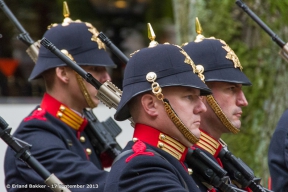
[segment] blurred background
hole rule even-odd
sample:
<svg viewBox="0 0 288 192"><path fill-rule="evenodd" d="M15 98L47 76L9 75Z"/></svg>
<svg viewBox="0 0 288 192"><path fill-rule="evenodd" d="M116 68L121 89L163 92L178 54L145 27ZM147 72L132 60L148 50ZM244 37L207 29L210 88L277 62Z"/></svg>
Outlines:
<svg viewBox="0 0 288 192"><path fill-rule="evenodd" d="M156 40L160 43L168 42L180 45L195 38L195 17L199 17L203 30L203 36L208 37L212 36L226 41L238 56L246 74L254 85L243 88L250 105L243 109L243 113L241 133L237 135L224 135L224 139L235 156L239 157L251 167L257 176L262 178L262 184L267 187L269 172L267 164L267 153L270 140L280 116L288 106L288 92L286 92L288 79L287 68L287 62L278 54L280 47L241 9L231 0L214 1L200 0L93 0L67 0L70 12L70 18L74 20L79 19L83 21L92 23L98 30L104 32L120 50L124 52L127 56L137 50L148 46L149 40L147 34L147 22L151 23L156 35ZM0 11L0 33L2 37L0 41L0 116L11 112L4 108L14 106L10 115L19 122L26 114L19 113L26 103L37 105L45 90L42 80L27 81L34 64L26 52L27 46L17 39L19 32L3 11ZM52 23L63 23L63 0L49 0L44 1L30 0L6 0L5 2L34 41L41 39L48 26ZM245 0L244 2L286 43L288 39L288 0L279 1L269 0ZM118 67L110 71L113 83L122 89L122 79L125 65L112 54L111 56ZM14 130L19 125L15 124ZM130 139L129 133L126 140Z"/></svg>

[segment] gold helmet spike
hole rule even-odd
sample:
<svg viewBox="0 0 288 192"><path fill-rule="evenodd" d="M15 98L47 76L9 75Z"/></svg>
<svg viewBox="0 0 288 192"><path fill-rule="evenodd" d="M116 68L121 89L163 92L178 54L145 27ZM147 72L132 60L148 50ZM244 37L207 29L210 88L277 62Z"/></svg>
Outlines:
<svg viewBox="0 0 288 192"><path fill-rule="evenodd" d="M196 17L195 22L195 27L197 35L195 41L193 42L201 42L205 37L201 34L203 30L202 29L201 25L198 19L198 17Z"/></svg>
<svg viewBox="0 0 288 192"><path fill-rule="evenodd" d="M70 17L69 18L70 14L70 13L67 2L65 0L63 3L63 13L64 19L62 25L65 26L70 25L68 24L72 22L72 21Z"/></svg>
<svg viewBox="0 0 288 192"><path fill-rule="evenodd" d="M159 42L155 41L156 36L150 23L147 23L148 31L148 38L152 41L149 43L149 47L154 47L158 45L158 43Z"/></svg>
<svg viewBox="0 0 288 192"><path fill-rule="evenodd" d="M63 14L64 18L66 18L70 16L70 13L67 2L65 0L63 3Z"/></svg>

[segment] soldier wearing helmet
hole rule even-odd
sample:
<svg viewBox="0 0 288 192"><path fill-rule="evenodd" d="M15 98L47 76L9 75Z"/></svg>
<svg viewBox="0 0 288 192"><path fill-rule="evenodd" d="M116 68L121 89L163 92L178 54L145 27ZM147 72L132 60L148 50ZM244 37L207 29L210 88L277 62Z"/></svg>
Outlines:
<svg viewBox="0 0 288 192"><path fill-rule="evenodd" d="M150 27L151 41L149 48L144 48L133 53L125 69L123 84L123 94L115 115L115 119L121 121L132 117L135 123L135 128L133 138L127 145L123 151L115 160L108 177L106 183L105 191L189 191L199 191L193 180L189 175L184 162L188 147L197 142L200 133L199 126L201 121L200 114L207 111L200 96L210 94L210 90L197 76L194 63L183 49L179 46L168 44L159 44L154 40L155 36Z"/></svg>
<svg viewBox="0 0 288 192"><path fill-rule="evenodd" d="M103 163L93 147L90 140L84 130L89 126L87 119L83 115L83 108L95 108L100 101L96 98L97 90L85 81L74 71L56 56L44 47L40 47L38 58L35 66L29 78L31 80L39 78L43 78L46 86L46 92L43 97L40 105L35 108L20 124L14 135L18 138L32 144L31 153L49 172L54 173L64 184L84 186L77 189L77 191L92 191L85 185L90 184L96 184L99 191L104 189L105 180L108 173L103 170ZM73 21L67 16L63 23L51 25L43 36L50 40L60 49L68 55L72 56L75 61L85 70L93 75L96 79L102 83L111 79L105 67L115 67L115 66L105 49L104 43L97 39L97 29L89 23L82 22L78 20ZM5 172L5 183L22 185L27 184L44 184L42 178L26 165L14 157L13 151L9 148L6 153L4 166ZM22 189L12 188L8 190L15 191ZM47 192L52 190L46 187Z"/></svg>
<svg viewBox="0 0 288 192"><path fill-rule="evenodd" d="M212 37L206 38L201 34L202 29L198 20L196 18L197 29L196 31L198 34L194 42L185 43L182 47L196 64L200 66L201 65L204 70L203 79L212 92L212 94L202 98L207 110L206 112L201 114L201 119L200 129L201 133L200 140L192 148L198 148L204 151L209 156L222 166L221 160L219 158L219 153L225 144L221 139L222 134L227 133L232 133L237 134L240 130L241 125L242 107L248 106L248 103L242 89L243 86L251 85L251 83L244 73L242 67L238 58L232 49L227 44L225 41ZM214 187L206 184L204 185L199 184L199 185L203 192ZM199 179L194 177L197 182L200 183Z"/></svg>

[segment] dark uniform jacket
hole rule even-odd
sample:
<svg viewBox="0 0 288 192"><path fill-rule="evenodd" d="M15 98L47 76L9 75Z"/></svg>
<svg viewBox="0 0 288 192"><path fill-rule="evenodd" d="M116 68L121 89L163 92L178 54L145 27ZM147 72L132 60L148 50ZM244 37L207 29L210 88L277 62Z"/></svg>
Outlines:
<svg viewBox="0 0 288 192"><path fill-rule="evenodd" d="M287 192L288 190L288 110L286 110L283 114L279 121L271 140L268 153L268 162L271 178L272 186L272 190L276 192Z"/></svg>
<svg viewBox="0 0 288 192"><path fill-rule="evenodd" d="M136 124L133 141L129 142L123 151L124 155L113 164L109 175L106 182L105 192L116 192L120 191L127 192L134 192L149 191L154 192L158 191L177 192L188 191L199 192L199 190L192 178L188 173L187 168L183 162L187 153L187 147L163 133L149 126L141 124Z"/></svg>
<svg viewBox="0 0 288 192"><path fill-rule="evenodd" d="M33 145L29 152L51 173L53 173L65 184L69 184L70 191L103 191L105 180L108 174L102 168L101 163L84 131L85 127L88 127L87 120L59 102L49 95L45 93L41 105L36 108L30 115L23 120L14 134L15 137ZM34 189L32 188L45 185L44 180L34 170L30 168L23 162L15 157L15 152L9 147L6 153L4 165L5 177L5 183L10 185L9 191L52 191L47 185L45 189L38 188Z"/></svg>

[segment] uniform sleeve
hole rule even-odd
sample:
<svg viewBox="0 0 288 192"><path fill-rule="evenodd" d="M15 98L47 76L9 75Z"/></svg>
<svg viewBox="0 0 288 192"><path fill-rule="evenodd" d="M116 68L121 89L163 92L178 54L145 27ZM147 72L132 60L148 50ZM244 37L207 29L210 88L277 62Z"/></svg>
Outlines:
<svg viewBox="0 0 288 192"><path fill-rule="evenodd" d="M288 138L287 132L288 134L288 112L286 111L283 115L278 123L278 124L271 140L268 153L268 163L271 177L272 181L272 190L275 191L283 191L288 189Z"/></svg>
<svg viewBox="0 0 288 192"><path fill-rule="evenodd" d="M66 143L59 133L51 131L48 129L40 129L35 125L30 124L36 121L32 120L29 125L25 125L24 131L19 132L17 135L22 136L21 140L23 140L32 145L30 152L50 173L54 173L64 184L69 184L70 190L73 191L103 191L106 177L108 173L99 169L91 162L83 158L76 153L68 149ZM7 151L6 165L5 169L6 175L6 183L13 182L13 178L9 177L16 175L12 171L16 169L23 179L25 177L27 184L44 183L42 178L33 170L24 163L12 155L13 151L11 149ZM40 126L42 127L49 126L46 124ZM51 191L49 187L47 191ZM7 163L9 160L12 163Z"/></svg>
<svg viewBox="0 0 288 192"><path fill-rule="evenodd" d="M117 191L122 192L133 192L137 191L141 192L148 191L157 191L178 192L187 191L182 185L181 180L177 175L175 168L167 161L159 156L152 156L140 155L135 157L127 163L125 161L126 158L123 158L115 163L112 167L106 183L105 192Z"/></svg>

